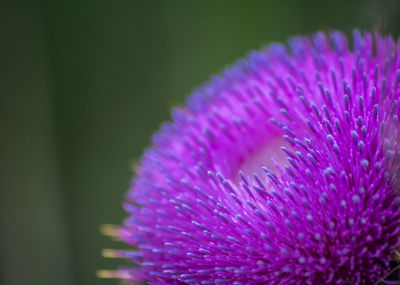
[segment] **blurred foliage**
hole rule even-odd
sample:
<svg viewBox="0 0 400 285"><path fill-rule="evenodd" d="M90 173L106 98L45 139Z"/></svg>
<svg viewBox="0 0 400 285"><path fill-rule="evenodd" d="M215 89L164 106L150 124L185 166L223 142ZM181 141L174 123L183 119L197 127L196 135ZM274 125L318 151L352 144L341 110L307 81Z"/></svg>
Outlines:
<svg viewBox="0 0 400 285"><path fill-rule="evenodd" d="M70 1L15 1L3 0L0 4L0 187L1 191L0 204L0 283L5 285L48 284L118 284L117 280L99 280L94 276L97 269L114 268L123 261L107 260L100 256L101 248L116 248L125 246L100 235L99 228L102 223L120 224L125 216L121 204L131 178L133 165L138 159L161 122L168 119L171 107L183 103L185 94L252 49L258 49L272 41L282 41L293 35L335 28L350 34L353 28L376 29L397 36L400 29L399 7L396 1L190 1L181 0L161 1L106 0Z"/></svg>

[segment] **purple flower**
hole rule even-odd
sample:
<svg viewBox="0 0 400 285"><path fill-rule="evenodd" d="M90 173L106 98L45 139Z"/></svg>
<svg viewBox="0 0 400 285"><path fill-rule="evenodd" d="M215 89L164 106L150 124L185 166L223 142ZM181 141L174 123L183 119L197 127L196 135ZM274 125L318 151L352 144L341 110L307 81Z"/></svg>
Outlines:
<svg viewBox="0 0 400 285"><path fill-rule="evenodd" d="M346 37L337 31L325 36L321 33L308 37L296 37L290 40L288 46L275 44L260 52L253 52L194 92L183 107L173 110L172 122L164 124L154 136L152 145L145 153L126 197L125 209L130 214L118 232L121 239L134 247L136 251L121 251L113 254L131 259L139 265L121 269L119 274L130 283L143 282L150 284L371 284L380 280L390 271L390 262L398 258L396 249L399 245L400 207L400 145L399 110L400 44L395 44L391 37L359 33L355 31L353 49L349 49Z"/></svg>

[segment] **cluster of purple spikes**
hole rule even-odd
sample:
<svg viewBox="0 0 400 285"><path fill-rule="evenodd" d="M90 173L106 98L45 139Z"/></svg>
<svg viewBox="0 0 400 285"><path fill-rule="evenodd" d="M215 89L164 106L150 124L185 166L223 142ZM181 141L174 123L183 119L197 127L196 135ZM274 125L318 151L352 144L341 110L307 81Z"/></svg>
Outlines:
<svg viewBox="0 0 400 285"><path fill-rule="evenodd" d="M275 44L260 52L253 52L197 90L188 99L185 106L174 110L172 122L164 124L153 138L153 145L145 153L124 204L129 216L119 230L120 238L136 250L120 252L121 256L131 259L139 265L122 269L127 283L169 284L374 284L387 274L399 243L400 217L400 138L398 97L400 93L400 46L392 38L355 31L351 50L346 37L337 31L327 35L321 33L308 37L294 37L287 45Z"/></svg>

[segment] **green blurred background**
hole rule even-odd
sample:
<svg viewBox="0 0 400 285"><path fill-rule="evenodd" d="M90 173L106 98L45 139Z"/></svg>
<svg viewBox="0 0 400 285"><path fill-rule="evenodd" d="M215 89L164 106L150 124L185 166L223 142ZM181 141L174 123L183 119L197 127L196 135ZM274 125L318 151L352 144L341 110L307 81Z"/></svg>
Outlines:
<svg viewBox="0 0 400 285"><path fill-rule="evenodd" d="M192 89L252 49L258 49L272 41L282 41L293 35L334 28L344 30L348 35L355 26L364 29L378 28L397 35L400 30L399 6L396 1L149 1L120 0L17 1L1 0L0 5L0 263L0 283L4 285L53 284L61 285L120 284L117 280L96 279L95 272L99 269L114 269L121 261L102 259L100 252L102 248L117 248L123 246L98 233L102 223L120 224L125 215L120 205L132 174L132 164L139 159L152 134L163 121L168 119L170 107L182 103L184 98Z"/></svg>

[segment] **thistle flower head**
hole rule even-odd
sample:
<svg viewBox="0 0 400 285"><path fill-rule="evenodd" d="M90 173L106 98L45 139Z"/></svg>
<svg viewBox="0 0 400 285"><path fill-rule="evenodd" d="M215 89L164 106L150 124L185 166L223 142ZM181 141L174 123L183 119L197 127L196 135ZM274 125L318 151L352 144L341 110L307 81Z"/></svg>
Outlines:
<svg viewBox="0 0 400 285"><path fill-rule="evenodd" d="M345 36L338 32L293 38L285 45L275 44L260 52L253 52L194 92L183 107L172 110L172 122L164 124L154 136L152 145L145 153L127 194L124 206L129 215L118 233L125 242L135 247L135 251L118 253L136 262L138 267L122 268L127 283L144 282L155 284L367 284L376 282L388 273L395 250L399 245L400 167L399 115L400 45L393 42L392 38L356 32L351 50Z"/></svg>

